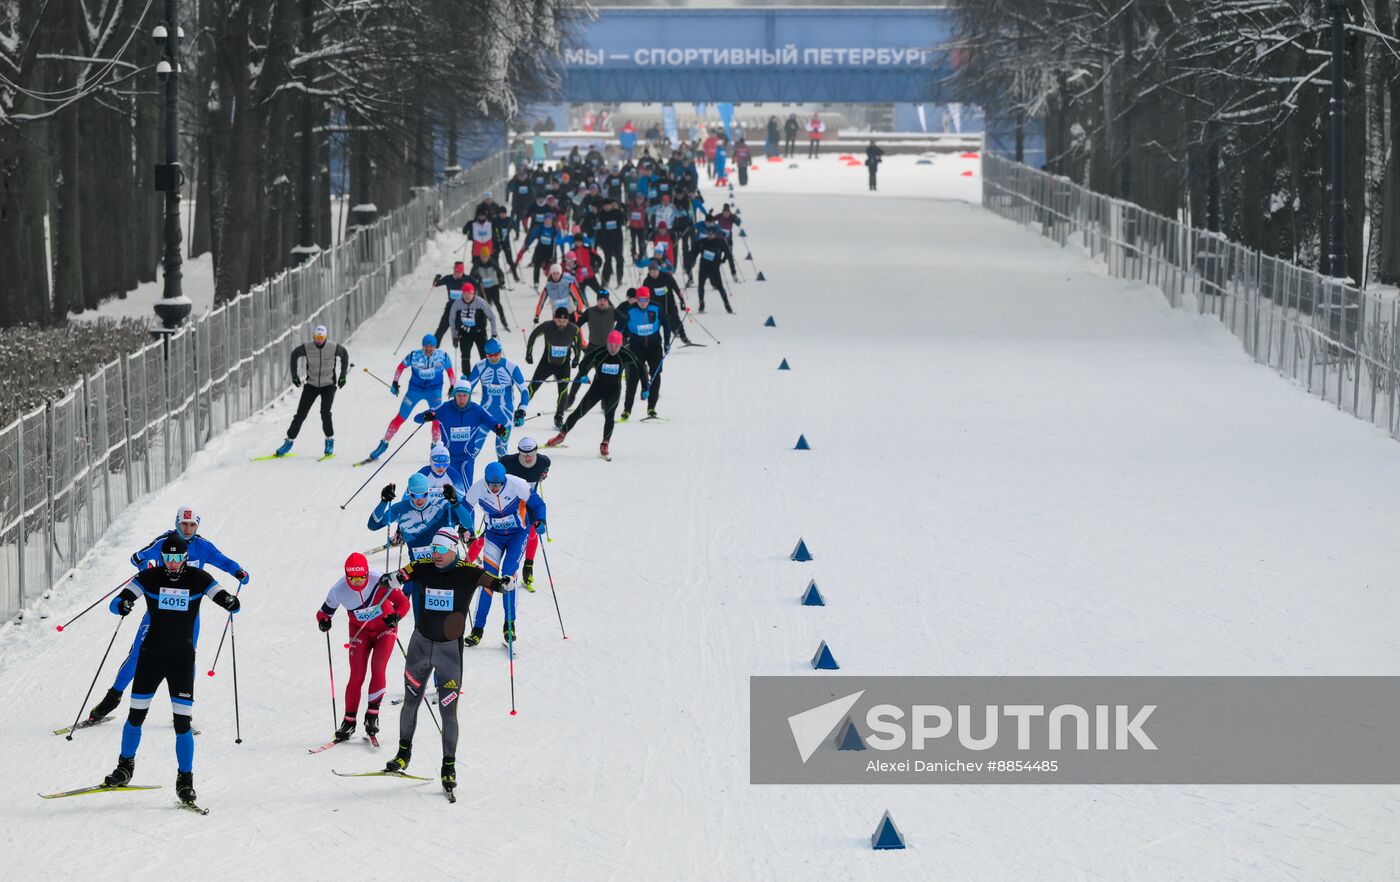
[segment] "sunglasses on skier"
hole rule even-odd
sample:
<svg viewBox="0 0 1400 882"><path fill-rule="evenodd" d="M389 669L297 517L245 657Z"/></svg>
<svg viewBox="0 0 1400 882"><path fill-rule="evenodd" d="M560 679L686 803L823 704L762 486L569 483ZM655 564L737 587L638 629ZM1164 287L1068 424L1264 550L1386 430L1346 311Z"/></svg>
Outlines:
<svg viewBox="0 0 1400 882"><path fill-rule="evenodd" d="M165 563L178 562L183 562L187 561L188 555L185 553L162 553L162 557Z"/></svg>
<svg viewBox="0 0 1400 882"><path fill-rule="evenodd" d="M410 500L424 500L430 495L426 492L419 494L410 492L407 494Z"/></svg>
<svg viewBox="0 0 1400 882"><path fill-rule="evenodd" d="M455 552L457 546L453 545L447 545L434 543L431 547L431 552L440 555Z"/></svg>
<svg viewBox="0 0 1400 882"><path fill-rule="evenodd" d="M364 585L368 580L368 575L363 576L347 576L346 579L347 583L352 586L357 587Z"/></svg>
<svg viewBox="0 0 1400 882"><path fill-rule="evenodd" d="M501 489L505 486L505 482L501 482L495 483L491 482L487 482L485 486L494 493L499 493Z"/></svg>

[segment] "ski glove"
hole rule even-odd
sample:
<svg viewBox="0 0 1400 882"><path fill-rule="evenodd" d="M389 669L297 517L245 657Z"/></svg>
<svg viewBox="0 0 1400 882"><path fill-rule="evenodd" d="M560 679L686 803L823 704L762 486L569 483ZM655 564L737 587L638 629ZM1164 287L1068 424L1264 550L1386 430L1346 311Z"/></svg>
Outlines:
<svg viewBox="0 0 1400 882"><path fill-rule="evenodd" d="M386 503L392 503L396 496L396 485L391 483L382 488L381 493L381 500Z"/></svg>
<svg viewBox="0 0 1400 882"><path fill-rule="evenodd" d="M421 416L421 422L428 422L435 421L436 417L434 410L426 410Z"/></svg>
<svg viewBox="0 0 1400 882"><path fill-rule="evenodd" d="M472 530L466 527L458 526L458 532L459 538L462 543L468 545L475 540L475 536Z"/></svg>
<svg viewBox="0 0 1400 882"><path fill-rule="evenodd" d="M316 614L318 629L323 632L328 632L331 628L333 623L331 617L327 616L323 613L319 611Z"/></svg>
<svg viewBox="0 0 1400 882"><path fill-rule="evenodd" d="M346 376L342 376L336 381L337 388L343 388L346 383Z"/></svg>
<svg viewBox="0 0 1400 882"><path fill-rule="evenodd" d="M391 383L390 388L391 394L396 397L400 394L400 387L399 382L395 381Z"/></svg>
<svg viewBox="0 0 1400 882"><path fill-rule="evenodd" d="M547 533L547 523L542 519L537 519L532 522L532 527L534 527L537 533L542 535Z"/></svg>
<svg viewBox="0 0 1400 882"><path fill-rule="evenodd" d="M517 408L514 414L514 423L515 427L522 427L526 417L526 411L522 406L521 408Z"/></svg>
<svg viewBox="0 0 1400 882"><path fill-rule="evenodd" d="M438 286L441 280L441 275L435 275L433 279L433 285L434 287Z"/></svg>
<svg viewBox="0 0 1400 882"><path fill-rule="evenodd" d="M229 598L225 603L221 604L231 615L240 611L241 607L241 603L238 597L234 595L225 595Z"/></svg>
<svg viewBox="0 0 1400 882"><path fill-rule="evenodd" d="M246 585L250 580L250 576L246 570L240 569L234 573L234 577L239 580L239 585Z"/></svg>
<svg viewBox="0 0 1400 882"><path fill-rule="evenodd" d="M299 387L302 385L302 381L299 376L293 375L291 379L294 387Z"/></svg>
<svg viewBox="0 0 1400 882"><path fill-rule="evenodd" d="M493 432L500 437L506 437L509 433L509 428L504 424L498 424L493 427Z"/></svg>
<svg viewBox="0 0 1400 882"><path fill-rule="evenodd" d="M392 629L396 627L400 620L400 616L396 613L390 613L384 616L384 622L387 628Z"/></svg>
<svg viewBox="0 0 1400 882"><path fill-rule="evenodd" d="M397 581L401 585L407 582L411 579L411 574L408 568L401 568L395 572L394 576Z"/></svg>
<svg viewBox="0 0 1400 882"><path fill-rule="evenodd" d="M458 498L456 488L451 483L443 484L442 491L444 499L450 503L456 504Z"/></svg>
<svg viewBox="0 0 1400 882"><path fill-rule="evenodd" d="M119 595L113 599L110 605L111 612L124 617L130 613L134 607L134 599Z"/></svg>

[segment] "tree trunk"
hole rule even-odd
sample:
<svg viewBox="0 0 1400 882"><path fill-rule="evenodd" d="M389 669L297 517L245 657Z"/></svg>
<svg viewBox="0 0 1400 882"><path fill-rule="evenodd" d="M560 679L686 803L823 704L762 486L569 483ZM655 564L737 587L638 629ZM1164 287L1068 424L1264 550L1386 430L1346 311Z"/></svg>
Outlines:
<svg viewBox="0 0 1400 882"><path fill-rule="evenodd" d="M52 316L55 322L64 322L68 313L80 313L85 306L81 266L84 260L82 237L79 147L81 140L80 115L77 106L70 106L53 119L51 126L53 148L51 152L55 163L53 213L50 223L50 241L52 252L53 305Z"/></svg>

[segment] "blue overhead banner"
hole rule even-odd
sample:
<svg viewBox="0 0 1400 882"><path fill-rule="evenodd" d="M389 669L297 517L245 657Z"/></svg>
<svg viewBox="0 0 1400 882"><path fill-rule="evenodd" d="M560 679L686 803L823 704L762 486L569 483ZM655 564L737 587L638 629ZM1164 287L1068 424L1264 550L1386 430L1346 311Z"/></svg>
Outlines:
<svg viewBox="0 0 1400 882"><path fill-rule="evenodd" d="M565 52L564 99L573 102L715 102L722 101L925 102L946 100L942 81L953 72L949 47L954 33L954 18L947 9L891 8L751 8L667 9L603 8Z"/></svg>

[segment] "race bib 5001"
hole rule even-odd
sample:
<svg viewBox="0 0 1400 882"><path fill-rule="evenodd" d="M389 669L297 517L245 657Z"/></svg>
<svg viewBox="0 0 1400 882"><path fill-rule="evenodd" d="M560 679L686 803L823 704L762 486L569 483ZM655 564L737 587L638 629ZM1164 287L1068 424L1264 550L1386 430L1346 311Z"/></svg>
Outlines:
<svg viewBox="0 0 1400 882"><path fill-rule="evenodd" d="M430 589L425 589L424 605L425 609L433 611L451 611L453 607L453 591L449 589Z"/></svg>

